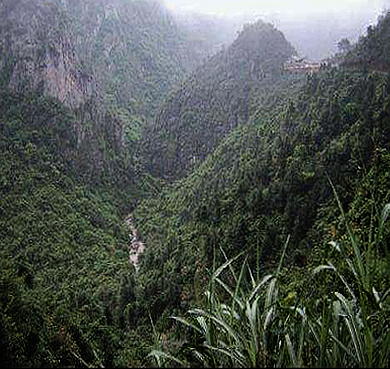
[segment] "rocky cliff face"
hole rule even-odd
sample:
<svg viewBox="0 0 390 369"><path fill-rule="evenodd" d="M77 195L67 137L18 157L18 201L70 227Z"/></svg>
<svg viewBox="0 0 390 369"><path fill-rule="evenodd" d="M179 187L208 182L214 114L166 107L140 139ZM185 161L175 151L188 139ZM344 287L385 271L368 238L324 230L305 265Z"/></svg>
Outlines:
<svg viewBox="0 0 390 369"><path fill-rule="evenodd" d="M127 109L130 114L151 118L173 88L185 79L186 75L200 64L213 40L206 40L204 44L199 45L175 19L159 0L3 0L0 4L0 82L2 87L21 92L28 90L39 91L56 97L62 102L73 108L77 108L91 97L95 99L97 94L108 106Z"/></svg>
<svg viewBox="0 0 390 369"><path fill-rule="evenodd" d="M68 0L66 7L74 25L77 54L83 58L86 68L92 71L102 89L104 99L109 105L127 109L132 115L139 115L151 119L157 110L159 105L167 96L172 89L185 79L186 74L200 64L206 47L196 50L192 42L186 33L160 1L156 0L86 0L82 1Z"/></svg>
<svg viewBox="0 0 390 369"><path fill-rule="evenodd" d="M136 145L146 121L153 119L170 92L180 85L190 71L199 64L208 45L198 46L182 28L159 0L1 0L0 5L0 89L23 94L32 93L54 97L67 106L76 116L75 122L69 124L76 130L79 151L84 150L86 157L99 169L103 164L119 157L130 163L134 154Z"/></svg>
<svg viewBox="0 0 390 369"><path fill-rule="evenodd" d="M0 18L2 22L0 29L0 82L3 88L8 88L14 92L23 92L32 91L47 94L55 97L65 104L73 108L77 108L91 96L96 88L93 75L85 72L82 67L82 62L75 51L75 43L69 17L62 6L54 1L22 0L4 0L0 6Z"/></svg>

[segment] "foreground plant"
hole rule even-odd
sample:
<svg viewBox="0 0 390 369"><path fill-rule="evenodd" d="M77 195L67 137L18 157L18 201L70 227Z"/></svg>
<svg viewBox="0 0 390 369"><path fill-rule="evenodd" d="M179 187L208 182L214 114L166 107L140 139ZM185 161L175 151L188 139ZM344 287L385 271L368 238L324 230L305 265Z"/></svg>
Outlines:
<svg viewBox="0 0 390 369"><path fill-rule="evenodd" d="M279 288L281 267L289 240L288 237L277 271L273 274L266 275L258 284L254 278L246 257L237 275L232 264L242 256L242 253L232 259L227 261L213 273L208 290L205 294L207 299L207 307L202 309L196 308L188 311L189 318L171 317L177 321L192 329L194 333L193 339L201 342L200 345L189 348L186 353L186 360L179 363L185 365L220 366L249 367L268 366L275 361L275 350L288 344L288 338L279 333L277 325L282 321L283 312L279 303ZM163 359L173 359L163 352L158 350L153 350L150 355L155 357L158 364ZM230 287L221 277L223 273L234 280L234 288ZM284 361L283 357L278 357L278 363ZM248 292L248 283L251 288ZM284 350L282 355L287 356ZM178 359L173 360L179 364Z"/></svg>
<svg viewBox="0 0 390 369"><path fill-rule="evenodd" d="M371 272L382 273L376 265L379 261L373 251L378 247L378 241L382 236L383 228L389 214L390 204L386 204L381 213L378 229L372 242L364 249L360 246L350 227L335 188L329 179L347 231L348 237L346 241L351 249L351 253L346 252L346 245L342 242L331 241L330 244L339 252L342 267L337 267L329 261L326 265L321 265L313 270L314 275L323 271L331 271L340 282L339 289L329 296L331 304L327 307L333 321L326 326L325 322L318 320L313 322L311 329L317 341L321 345L318 332L325 331L332 343L331 350L326 350L326 364L330 366L388 367L390 360L390 320L389 316L390 308L387 299L390 293L390 289L379 293L373 282ZM388 275L382 276L388 279Z"/></svg>
<svg viewBox="0 0 390 369"><path fill-rule="evenodd" d="M245 257L238 274L234 268L235 263L242 257L242 253L232 259L228 260L213 273L206 295L207 307L191 309L187 312L188 318L171 317L191 330L191 334L185 349L180 354L180 359L156 349L149 354L157 359L159 366L170 362L180 366L233 367L281 366L340 367L388 367L390 363L390 307L388 301L390 290L378 291L370 274L375 269L379 274L383 269L373 268L373 263L380 262L371 255L372 245L365 249L358 242L350 228L335 189L331 183L347 232L345 243L332 241L331 244L339 256L335 261L315 267L305 283L306 288L298 297L288 293L288 286L283 285L285 274L282 267L289 239L287 240L276 272L265 276L257 283ZM389 214L390 204L384 207L377 232L381 232ZM374 240L382 239L378 233ZM347 246L353 252L346 252ZM333 273L328 275L323 272Z"/></svg>

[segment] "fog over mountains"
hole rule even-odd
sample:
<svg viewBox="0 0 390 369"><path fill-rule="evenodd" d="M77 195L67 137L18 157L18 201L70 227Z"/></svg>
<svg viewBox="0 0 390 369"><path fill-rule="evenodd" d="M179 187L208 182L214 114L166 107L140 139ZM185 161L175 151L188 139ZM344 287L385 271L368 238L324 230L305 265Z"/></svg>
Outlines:
<svg viewBox="0 0 390 369"><path fill-rule="evenodd" d="M390 12L382 13L389 0L276 0L272 1L174 0L0 0L0 366L14 368L241 367L390 367L390 225ZM306 59L330 58L326 63L295 59L296 54Z"/></svg>
<svg viewBox="0 0 390 369"><path fill-rule="evenodd" d="M249 0L237 2L223 1L199 1L195 2L184 0L163 0L169 8L181 18L192 25L201 19L209 18L209 23L214 22L214 27L221 27L226 43L230 42L234 39L244 23L253 22L259 19L269 22L282 31L297 50L300 56L313 60L323 59L337 52L337 43L343 38L347 38L352 42L356 42L370 24L374 24L380 15L390 8L390 0L308 1L304 0L294 1L253 1Z"/></svg>

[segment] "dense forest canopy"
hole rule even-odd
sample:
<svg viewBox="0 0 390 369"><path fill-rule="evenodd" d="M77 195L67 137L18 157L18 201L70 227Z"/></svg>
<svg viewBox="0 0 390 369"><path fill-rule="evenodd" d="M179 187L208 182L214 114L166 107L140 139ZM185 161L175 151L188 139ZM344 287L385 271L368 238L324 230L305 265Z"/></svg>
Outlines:
<svg viewBox="0 0 390 369"><path fill-rule="evenodd" d="M245 26L232 44L214 55L192 74L190 78L168 100L153 125L146 127L142 143L146 150L147 167L151 174L172 180L183 177L191 166L197 162L203 160L229 132L239 124L245 124L249 117L248 112L252 97L252 91L277 81L280 76L283 64L293 53L293 48L287 41L282 33L269 24L259 21L253 24Z"/></svg>
<svg viewBox="0 0 390 369"><path fill-rule="evenodd" d="M390 18L388 13L379 16L378 23L375 27L369 26L365 35L359 38L359 40L354 49L346 58L346 63L350 65L357 64L358 66L362 66L381 71L389 71L390 66L389 61L389 53L388 49L389 41L389 34L388 34Z"/></svg>
<svg viewBox="0 0 390 369"><path fill-rule="evenodd" d="M356 367L388 367L390 363L390 251L390 188L390 85L388 49L390 34L390 13L385 13L355 42L341 36L338 53L314 64L299 55L288 34L262 19L239 27L219 17L173 14L161 0L5 0L0 3L0 357L5 367L257 367L261 366Z"/></svg>

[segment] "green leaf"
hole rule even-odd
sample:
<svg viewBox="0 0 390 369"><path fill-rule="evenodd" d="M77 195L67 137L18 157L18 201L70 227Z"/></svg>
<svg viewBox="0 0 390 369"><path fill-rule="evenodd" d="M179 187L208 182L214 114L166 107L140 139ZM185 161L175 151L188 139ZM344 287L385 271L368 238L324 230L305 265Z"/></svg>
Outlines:
<svg viewBox="0 0 390 369"><path fill-rule="evenodd" d="M160 350L152 350L147 356L147 357L154 356L156 359L158 363L159 367L161 367L161 363L160 358L173 361L183 367L186 367L185 363L182 361L169 354L166 353Z"/></svg>

